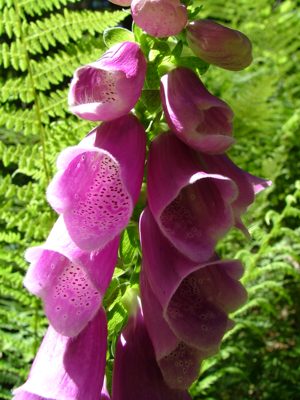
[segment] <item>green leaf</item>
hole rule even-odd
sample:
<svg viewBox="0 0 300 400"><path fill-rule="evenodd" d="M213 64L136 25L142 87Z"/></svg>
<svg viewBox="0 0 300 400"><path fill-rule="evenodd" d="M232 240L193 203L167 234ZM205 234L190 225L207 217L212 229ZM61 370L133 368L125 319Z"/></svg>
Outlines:
<svg viewBox="0 0 300 400"><path fill-rule="evenodd" d="M157 111L161 106L161 103L160 94L159 90L150 89L146 89L142 91L141 100L144 105L146 109L149 113L153 113Z"/></svg>
<svg viewBox="0 0 300 400"><path fill-rule="evenodd" d="M134 42L135 40L134 36L132 32L124 28L117 27L115 28L109 28L104 31L103 38L105 44L108 48L118 43L120 43L126 41Z"/></svg>
<svg viewBox="0 0 300 400"><path fill-rule="evenodd" d="M177 66L186 67L191 69L200 74L204 74L207 70L209 68L209 64L208 64L202 60L197 57L192 57L183 57L176 59L176 62Z"/></svg>

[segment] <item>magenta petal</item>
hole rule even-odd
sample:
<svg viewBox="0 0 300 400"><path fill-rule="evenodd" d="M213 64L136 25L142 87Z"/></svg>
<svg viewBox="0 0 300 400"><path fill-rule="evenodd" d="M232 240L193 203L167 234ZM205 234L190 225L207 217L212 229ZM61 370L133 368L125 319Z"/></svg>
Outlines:
<svg viewBox="0 0 300 400"><path fill-rule="evenodd" d="M14 391L14 400L98 400L101 391L104 375L106 355L106 349L107 331L105 314L102 308L81 334L75 338L70 338L60 335L50 326L45 336L31 369L28 379L25 384Z"/></svg>
<svg viewBox="0 0 300 400"><path fill-rule="evenodd" d="M192 260L199 262L205 261L212 256L216 242L221 237L234 225L231 203L237 198L237 188L234 182L228 178L218 174L206 173L201 166L195 152L190 149L173 135L169 133L159 136L153 141L150 149L148 165L148 195L149 205L155 219L164 235L184 254Z"/></svg>
<svg viewBox="0 0 300 400"><path fill-rule="evenodd" d="M165 317L173 331L185 342L203 351L216 347L220 344L223 336L228 328L228 317L227 313L233 311L242 305L246 299L246 294L245 290L240 283L229 277L226 273L224 265L216 263L201 268L197 271L187 276L178 286L167 307Z"/></svg>
<svg viewBox="0 0 300 400"><path fill-rule="evenodd" d="M175 348L176 339L169 333L171 329L177 340L178 345L182 342L199 350L203 358L208 355L204 353L214 353L218 347L224 334L229 328L228 312L234 311L244 303L247 297L245 289L237 280L242 274L243 269L241 263L235 260L221 261L215 257L204 264L197 264L188 259L176 250L161 233L148 208L141 215L140 229L143 257L143 261L141 277L141 291L146 323L158 357L170 352L170 348Z"/></svg>
<svg viewBox="0 0 300 400"><path fill-rule="evenodd" d="M170 387L183 390L188 388L199 375L200 363L204 356L204 354L196 349L191 347L187 344L182 342L172 331L163 316L163 309L152 290L147 279L144 266L140 278L141 296L145 323L154 348L156 359L165 380Z"/></svg>
<svg viewBox="0 0 300 400"><path fill-rule="evenodd" d="M179 0L133 0L131 4L131 11L134 22L148 34L157 37L166 37L179 34L184 28L187 22L187 10L185 6L181 4Z"/></svg>
<svg viewBox="0 0 300 400"><path fill-rule="evenodd" d="M72 80L69 93L69 105L72 112L82 118L94 121L106 121L118 118L128 113L134 107L140 96L143 87L146 71L146 61L144 56L138 45L132 42L124 42L115 45L106 52L102 56L98 61L79 68L75 71L73 80Z"/></svg>
<svg viewBox="0 0 300 400"><path fill-rule="evenodd" d="M139 309L137 315L130 317L127 325L119 337L117 344L113 376L112 400L187 400L191 399L189 395L186 391L174 390L168 387L165 382L156 361L152 345L144 323L143 317Z"/></svg>
<svg viewBox="0 0 300 400"><path fill-rule="evenodd" d="M234 213L236 226L246 232L246 229L241 220L241 216L254 201L255 194L270 186L271 182L252 175L241 169L230 160L230 158L225 155L211 155L199 154L199 159L202 164L206 172L223 175L235 182L238 188L238 195L232 205L233 211Z"/></svg>
<svg viewBox="0 0 300 400"><path fill-rule="evenodd" d="M172 131L183 141L191 147L202 152L209 153L223 153L233 144L234 140L231 136L232 134L232 126L233 112L227 104L218 98L209 93L203 84L194 72L186 68L177 68L162 77L161 82L161 95L164 112L168 123Z"/></svg>
<svg viewBox="0 0 300 400"><path fill-rule="evenodd" d="M146 136L145 131L142 125L136 117L130 114L113 121L105 123L95 129L96 134L95 139L95 146L103 149L110 153L119 162L122 180L128 191L134 204L138 199L142 182L144 171L146 148Z"/></svg>
<svg viewBox="0 0 300 400"><path fill-rule="evenodd" d="M53 327L60 333L67 336L76 336L96 314L100 307L103 296L110 282L117 259L119 238L115 239L102 250L88 253L78 249L68 237L63 221L59 219L52 230L46 243L42 246L30 249L26 253L26 259L31 263L23 283L30 292L42 298L47 316Z"/></svg>
<svg viewBox="0 0 300 400"><path fill-rule="evenodd" d="M137 118L131 115L127 115L116 120L105 123L91 132L89 136L78 146L67 149L61 154L58 160L58 165L64 169L59 170L47 189L47 200L58 213L62 213L71 238L81 249L89 251L101 249L124 229L128 223L133 209L133 203L137 200L142 182L145 158L146 139L144 130Z"/></svg>

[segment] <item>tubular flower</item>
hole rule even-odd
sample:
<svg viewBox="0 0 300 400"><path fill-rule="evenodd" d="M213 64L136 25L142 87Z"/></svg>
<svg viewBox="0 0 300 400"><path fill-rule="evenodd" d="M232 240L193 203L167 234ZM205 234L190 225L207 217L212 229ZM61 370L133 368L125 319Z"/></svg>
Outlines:
<svg viewBox="0 0 300 400"><path fill-rule="evenodd" d="M238 195L238 188L232 180L223 175L206 172L200 164L196 153L171 134L167 133L161 135L154 140L150 149L148 164L148 200L151 211L163 234L185 255L196 262L203 262L212 256L216 242L234 225L234 219L232 205Z"/></svg>
<svg viewBox="0 0 300 400"><path fill-rule="evenodd" d="M51 205L63 218L72 240L83 250L90 251L101 249L124 229L128 223L139 194L142 182L145 158L146 139L143 127L134 115L126 115L116 120L104 123L92 131L89 136L78 145L64 150L58 158L57 165L59 170L47 189L47 199Z"/></svg>
<svg viewBox="0 0 300 400"><path fill-rule="evenodd" d="M202 152L211 153L223 153L233 144L234 140L232 137L232 126L233 112L227 104L207 91L204 85L193 71L187 68L180 67L173 70L161 78L161 95L162 103L166 119L172 131L184 142L191 147Z"/></svg>
<svg viewBox="0 0 300 400"><path fill-rule="evenodd" d="M198 157L201 164L205 166L206 170L210 171L211 173L220 174L229 178L236 183L238 190L238 195L233 204L233 209L235 220L235 226L243 231L247 235L249 234L241 219L241 216L254 201L255 195L266 188L271 185L271 181L266 180L255 176L241 169L231 161L229 157L225 155L213 155L199 154Z"/></svg>
<svg viewBox="0 0 300 400"><path fill-rule="evenodd" d="M187 26L187 41L189 46L195 54L206 62L228 70L237 71L244 69L252 63L252 48L251 41L244 34L239 31L228 28L211 20L199 20L190 22Z"/></svg>
<svg viewBox="0 0 300 400"><path fill-rule="evenodd" d="M131 4L132 17L135 23L147 33L156 37L166 37L179 34L184 28L187 22L187 10L185 6L180 3L180 0L133 0Z"/></svg>
<svg viewBox="0 0 300 400"><path fill-rule="evenodd" d="M152 344L146 329L142 313L139 308L135 316L131 316L125 328L118 339L116 353L113 375L112 400L134 400L138 399L143 400L191 400L189 394L185 391L171 389L166 385L156 360Z"/></svg>
<svg viewBox="0 0 300 400"><path fill-rule="evenodd" d="M75 338L70 338L60 335L50 326L46 334L32 366L28 379L25 384L15 390L13 400L98 400L103 381L105 368L107 340L107 330L105 312L101 308L95 317L81 333Z"/></svg>
<svg viewBox="0 0 300 400"><path fill-rule="evenodd" d="M94 317L100 308L103 297L111 279L117 259L119 240L119 236L111 241L103 250L90 253L81 250L71 241L62 219L59 218L52 230L45 244L41 246L28 249L25 256L31 264L27 272L24 282L25 287L32 293L43 299L46 316L56 331L65 336L77 336Z"/></svg>
<svg viewBox="0 0 300 400"><path fill-rule="evenodd" d="M71 83L68 100L70 109L73 113L82 118L94 121L106 121L118 118L126 114L134 107L140 96L144 82L146 70L146 60L140 48L136 43L130 42L123 42L112 47L97 61L79 68L75 71L73 79Z"/></svg>
<svg viewBox="0 0 300 400"><path fill-rule="evenodd" d="M234 260L221 261L215 256L207 262L200 265L189 260L176 250L161 233L151 214L150 210L146 209L141 217L140 230L143 255L143 262L141 280L141 292L146 324L155 349L157 359L165 379L171 387L185 389L197 378L200 360L216 352L224 334L232 325L227 313L234 311L244 303L247 297L245 289L238 281L243 272L241 262Z"/></svg>
<svg viewBox="0 0 300 400"><path fill-rule="evenodd" d="M149 206L154 217L162 232L172 243L181 252L190 259L196 262L205 262L213 255L216 242L233 226L246 230L241 221L241 215L254 200L255 191L270 183L255 177L238 168L225 156L212 156L200 154L192 150L170 133L159 135L152 143L149 154L148 169L148 196Z"/></svg>

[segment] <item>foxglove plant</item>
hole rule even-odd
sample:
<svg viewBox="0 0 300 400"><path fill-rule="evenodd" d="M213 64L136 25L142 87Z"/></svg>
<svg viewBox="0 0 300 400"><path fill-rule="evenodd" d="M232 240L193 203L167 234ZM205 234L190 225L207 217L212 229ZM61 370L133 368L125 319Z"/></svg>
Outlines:
<svg viewBox="0 0 300 400"><path fill-rule="evenodd" d="M240 217L253 202L255 195L271 183L239 169L224 153L233 143L233 112L229 106L206 89L199 77L200 71L194 57L180 57L187 43L202 60L232 70L242 69L251 63L251 42L242 34L209 21L188 21L188 15L197 16L198 11L187 1L182 5L179 0L112 0L116 5L130 6L134 22L133 33L125 32L126 42L118 42L126 30L117 28L116 42L100 59L77 69L70 86L69 103L71 112L83 119L105 122L95 128L77 145L65 149L57 159L58 170L47 190L47 200L59 216L45 244L27 250L26 257L30 264L24 283L29 291L42 299L50 325L26 383L15 391L15 400L133 400L190 400L187 389L198 376L201 362L218 351L223 336L233 325L229 315L246 301L246 291L239 281L244 269L238 260L221 260L216 253L216 244L231 228L236 227L249 234ZM129 316L127 324L117 341L111 391L104 378L107 331L103 303L111 315L115 297L115 284L120 281L118 298L128 305L127 289L140 283L142 303ZM142 247L142 266L139 281L137 264L131 269L123 260L123 249L134 244L138 217L144 207L140 220L140 236ZM122 323L113 321L109 339L113 342L126 317ZM109 293L105 298L119 255L120 264ZM143 184L146 142L149 146L147 173ZM122 239L119 254L118 249L122 232L130 222L132 215L134 219ZM187 59L192 61L192 69L187 68ZM114 31L110 31L108 36L112 42Z"/></svg>

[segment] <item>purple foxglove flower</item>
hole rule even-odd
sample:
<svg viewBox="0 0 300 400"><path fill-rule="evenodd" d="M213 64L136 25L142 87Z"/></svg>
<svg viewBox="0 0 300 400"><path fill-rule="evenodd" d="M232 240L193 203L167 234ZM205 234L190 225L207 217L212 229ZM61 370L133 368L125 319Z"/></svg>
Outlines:
<svg viewBox="0 0 300 400"><path fill-rule="evenodd" d="M240 32L229 28L210 20L199 20L190 22L187 26L187 41L189 46L195 54L206 62L228 70L237 71L244 69L252 63L252 46L250 41L247 36Z"/></svg>
<svg viewBox="0 0 300 400"><path fill-rule="evenodd" d="M58 334L50 325L32 366L28 379L25 384L15 390L13 400L98 400L100 395L105 370L107 339L107 330L105 312L101 308L96 316L76 338L71 338Z"/></svg>
<svg viewBox="0 0 300 400"><path fill-rule="evenodd" d="M241 220L241 215L254 200L254 194L271 183L255 177L238 168L225 156L215 156L200 154L191 149L170 133L166 133L157 137L152 143L149 154L148 169L148 196L149 206L153 215L163 234L186 256L196 262L205 262L213 255L216 242L234 225L246 232Z"/></svg>
<svg viewBox="0 0 300 400"><path fill-rule="evenodd" d="M71 112L82 118L94 121L106 121L118 118L126 114L134 107L140 96L143 87L146 71L146 61L144 56L138 45L132 42L123 42L113 46L97 61L78 68L75 72L70 88L68 100Z"/></svg>
<svg viewBox="0 0 300 400"><path fill-rule="evenodd" d="M238 195L237 185L230 179L219 174L215 174L205 171L200 164L196 153L170 133L159 135L153 142L150 150L148 164L148 199L151 212L163 233L184 255L197 262L205 262L212 256L216 242L234 225L234 218L232 205Z"/></svg>
<svg viewBox="0 0 300 400"><path fill-rule="evenodd" d="M140 281L141 297L145 323L154 348L156 360L158 364L164 379L168 386L175 389L184 390L188 388L198 376L201 361L205 358L206 353L200 351L181 341L173 332L164 318L162 307L153 292L147 279L146 272L142 269L140 277Z"/></svg>
<svg viewBox="0 0 300 400"><path fill-rule="evenodd" d="M110 282L117 260L119 237L115 238L102 250L89 253L81 250L73 243L69 236L62 219L58 219L52 230L45 244L41 246L28 249L25 256L31 264L27 272L24 282L25 287L32 293L43 299L46 316L56 331L65 336L77 336L82 330L94 317L101 306L102 299Z"/></svg>
<svg viewBox="0 0 300 400"><path fill-rule="evenodd" d="M185 6L180 3L180 0L132 0L131 6L132 16L135 23L150 35L157 37L166 37L179 34L184 28L187 22L187 10Z"/></svg>
<svg viewBox="0 0 300 400"><path fill-rule="evenodd" d="M59 170L49 186L47 192L47 198L52 207L63 216L66 226L73 241L83 250L90 251L102 248L122 231L130 220L134 205L138 198L142 182L145 160L146 138L144 129L136 117L132 115L126 115L116 120L107 122L96 128L77 146L69 148L62 152L58 159L57 165Z"/></svg>
<svg viewBox="0 0 300 400"><path fill-rule="evenodd" d="M180 67L173 70L161 78L161 98L166 119L172 131L184 142L191 147L202 152L211 153L223 153L233 144L234 140L232 137L232 126L233 112L225 102L214 96L207 90L201 81L193 71L187 68Z"/></svg>
<svg viewBox="0 0 300 400"><path fill-rule="evenodd" d="M157 359L165 379L171 387L186 388L197 378L201 360L215 353L219 346L224 333L233 325L228 317L228 313L234 311L244 303L247 297L245 289L237 280L241 277L243 270L241 263L235 260L220 261L215 255L210 261L200 265L184 257L161 233L148 207L141 216L140 229L143 257L143 263L141 277L141 293L145 320L155 351Z"/></svg>
<svg viewBox="0 0 300 400"><path fill-rule="evenodd" d="M189 394L185 391L171 389L166 384L156 361L153 347L145 326L143 316L141 310L137 310L136 315L130 317L127 325L119 337L117 344L115 361L113 375L112 400L191 400Z"/></svg>
<svg viewBox="0 0 300 400"><path fill-rule="evenodd" d="M230 160L230 158L225 155L214 155L199 154L200 163L205 166L206 170L212 173L226 176L236 183L238 190L238 195L233 204L233 210L235 218L235 226L243 231L248 236L248 232L241 219L241 216L254 201L255 195L266 188L271 185L272 182L252 175L249 173L241 169Z"/></svg>

